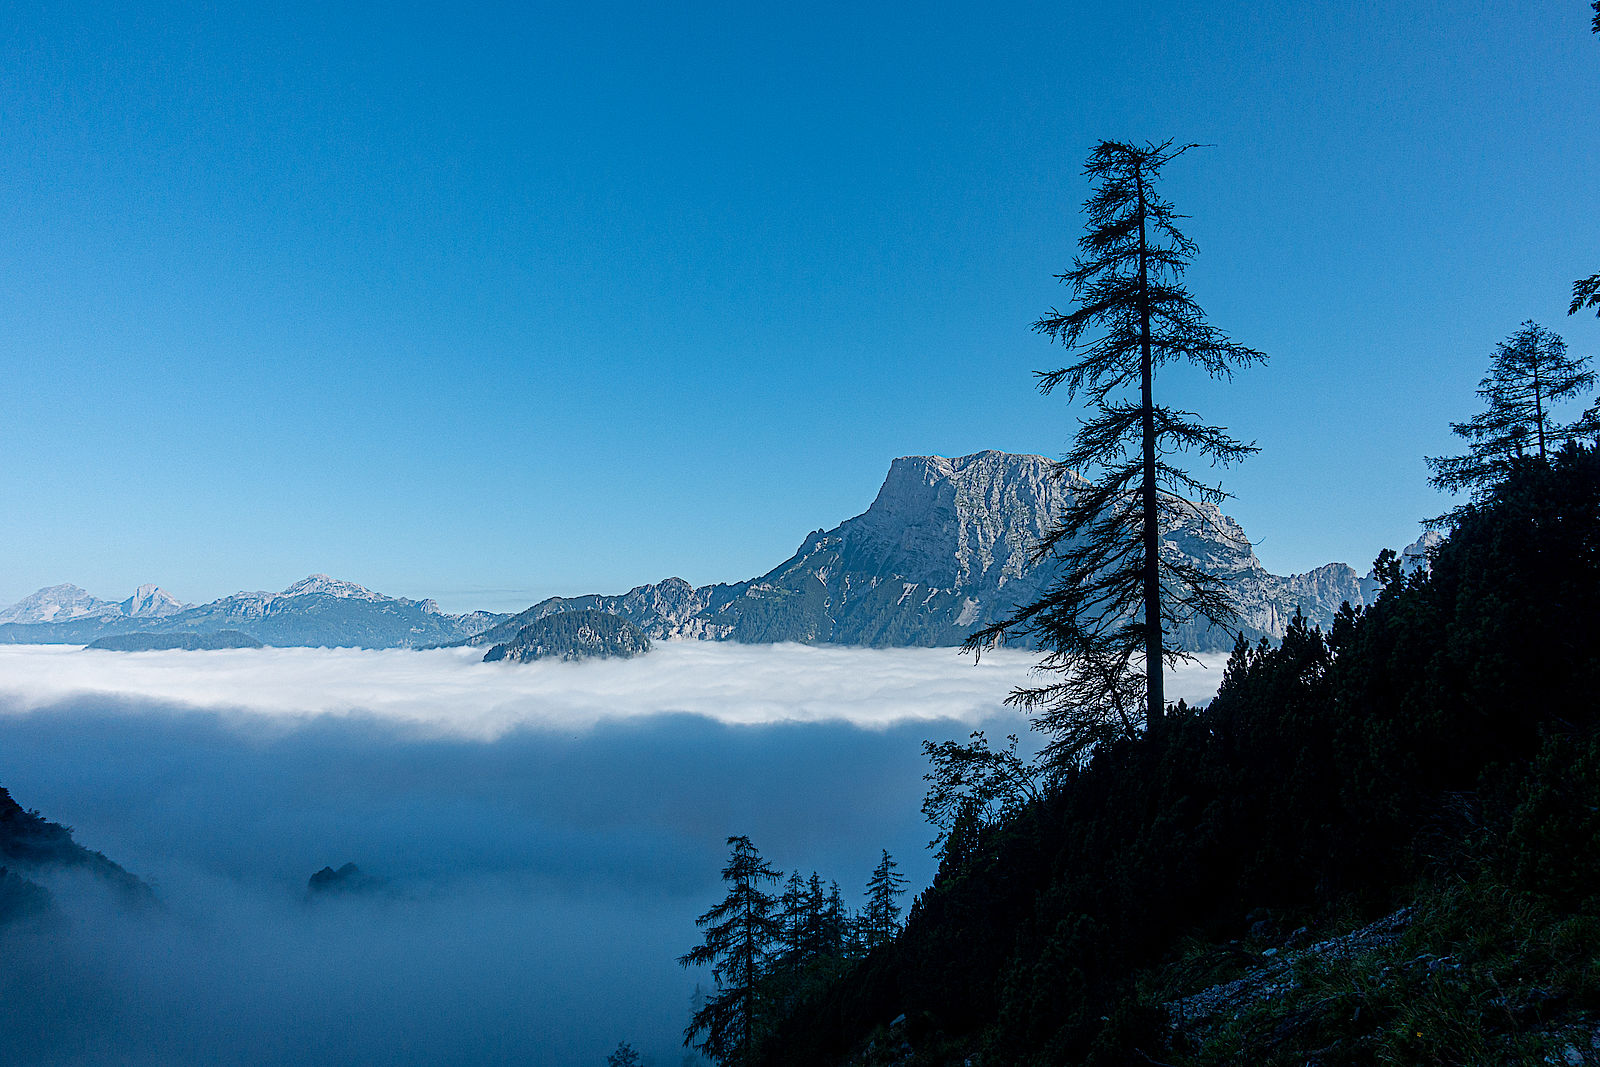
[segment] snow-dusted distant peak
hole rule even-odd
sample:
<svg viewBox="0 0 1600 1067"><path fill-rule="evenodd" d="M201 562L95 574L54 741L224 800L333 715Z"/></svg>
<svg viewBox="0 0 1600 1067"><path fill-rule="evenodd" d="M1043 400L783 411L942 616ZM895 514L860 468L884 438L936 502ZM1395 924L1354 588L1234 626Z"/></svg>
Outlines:
<svg viewBox="0 0 1600 1067"><path fill-rule="evenodd" d="M335 578L325 574L314 574L295 583L283 591L279 596L288 597L311 595L321 595L341 598L374 601L391 599L355 583Z"/></svg>
<svg viewBox="0 0 1600 1067"><path fill-rule="evenodd" d="M152 618L175 614L185 609L185 605L155 584L141 584L131 597L119 604L121 614L131 617L145 617Z"/></svg>
<svg viewBox="0 0 1600 1067"><path fill-rule="evenodd" d="M59 622L86 617L120 613L120 605L99 599L81 588L70 584L61 584L41 589L1 612L0 623L20 623L25 624Z"/></svg>

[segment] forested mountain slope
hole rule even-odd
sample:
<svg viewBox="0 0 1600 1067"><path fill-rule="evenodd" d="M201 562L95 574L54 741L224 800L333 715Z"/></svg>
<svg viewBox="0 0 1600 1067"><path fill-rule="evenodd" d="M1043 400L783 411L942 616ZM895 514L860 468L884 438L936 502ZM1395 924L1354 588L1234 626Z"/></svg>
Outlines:
<svg viewBox="0 0 1600 1067"><path fill-rule="evenodd" d="M126 903L141 904L154 899L147 885L98 851L88 850L73 839L71 830L17 804L6 789L0 787L0 928L11 921L49 913L54 908L50 893L34 880L62 870L80 870L91 874L113 888Z"/></svg>
<svg viewBox="0 0 1600 1067"><path fill-rule="evenodd" d="M1600 1010L1600 743L1594 698L1600 670L1600 458L1571 450L1550 466L1527 462L1483 505L1464 509L1427 572L1406 576L1397 562L1378 569L1386 590L1369 609L1341 613L1328 630L1292 624L1279 646L1240 644L1216 699L1203 710L1181 709L1154 733L1108 746L1010 819L957 825L934 883L916 902L903 933L822 992L776 1013L760 1061L769 1064L1114 1064L1587 1062ZM1355 939L1343 954L1301 956L1259 999L1182 998L1247 982L1279 954L1406 906L1383 937ZM1225 1004L1211 1019L1177 1019L1173 1004Z"/></svg>

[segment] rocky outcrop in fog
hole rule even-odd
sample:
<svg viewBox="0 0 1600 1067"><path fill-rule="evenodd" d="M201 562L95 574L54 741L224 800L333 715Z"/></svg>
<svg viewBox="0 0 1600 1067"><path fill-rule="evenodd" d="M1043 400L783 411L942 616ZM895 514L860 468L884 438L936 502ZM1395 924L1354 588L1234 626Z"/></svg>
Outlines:
<svg viewBox="0 0 1600 1067"><path fill-rule="evenodd" d="M70 829L22 808L5 788L0 788L0 924L49 912L55 907L50 892L36 881L57 872L73 870L86 872L115 891L125 904L145 904L154 900L148 885L98 851L89 850L74 840Z"/></svg>
<svg viewBox="0 0 1600 1067"><path fill-rule="evenodd" d="M618 615L590 609L557 613L528 624L508 643L494 645L483 658L485 662L505 661L524 662L553 658L571 662L594 658L629 658L650 652L651 640L633 623Z"/></svg>

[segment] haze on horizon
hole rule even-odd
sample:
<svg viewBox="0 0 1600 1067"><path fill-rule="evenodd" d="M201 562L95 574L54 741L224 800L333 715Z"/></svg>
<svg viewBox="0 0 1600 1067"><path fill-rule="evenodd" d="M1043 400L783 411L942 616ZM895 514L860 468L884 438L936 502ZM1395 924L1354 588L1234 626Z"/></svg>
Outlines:
<svg viewBox="0 0 1600 1067"><path fill-rule="evenodd" d="M452 610L521 608L547 595L618 591L675 574L696 584L752 577L787 557L805 533L864 511L894 456L1001 450L1059 455L1077 413L1033 392L1031 373L1058 356L1028 325L1066 295L1052 277L1072 262L1085 151L1102 136L1210 143L1171 169L1166 190L1202 247L1189 281L1215 324L1273 359L1227 386L1170 373L1163 394L1263 448L1222 480L1265 566L1282 574L1343 560L1363 572L1380 547L1399 547L1447 503L1427 488L1422 456L1446 453L1494 344L1529 317L1563 334L1576 354L1600 349L1600 322L1563 315L1571 280L1592 271L1600 221L1578 197L1600 164L1600 136L1587 107L1600 83L1584 2L1541 0L1469 10L1391 1L1358 9L1109 2L1066 9L1015 3L974 15L953 9L695 7L337 9L307 3L248 9L17 6L0 15L5 246L1 249L0 538L8 547L0 604L63 581L114 599L151 580L193 603L324 572Z"/></svg>

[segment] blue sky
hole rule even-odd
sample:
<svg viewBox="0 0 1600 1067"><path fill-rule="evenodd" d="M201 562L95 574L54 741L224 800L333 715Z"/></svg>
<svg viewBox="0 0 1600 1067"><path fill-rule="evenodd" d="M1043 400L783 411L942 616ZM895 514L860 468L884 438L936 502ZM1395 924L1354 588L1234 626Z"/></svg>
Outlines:
<svg viewBox="0 0 1600 1067"><path fill-rule="evenodd" d="M1172 372L1162 393L1263 448L1224 480L1266 566L1283 573L1341 559L1361 568L1447 504L1427 487L1422 456L1452 450L1448 422L1469 416L1493 345L1530 317L1560 332L1579 355L1600 352L1600 320L1564 316L1571 280L1599 270L1600 46L1581 0L1506 3L926 5L519 5L462 12L453 5L11 5L0 16L0 603L63 580L118 598L145 580L197 601L324 571L452 608L517 608L547 594L618 590L676 573L696 583L749 577L784 559L805 534L865 509L893 456L995 449L1060 454L1076 424L1070 408L1033 392L1031 373L1061 358L1028 325L1068 295L1051 276L1069 264L1080 232L1081 162L1096 139L1183 139L1215 145L1170 167L1166 190L1202 247L1189 282L1215 324L1273 359L1224 387Z"/></svg>

